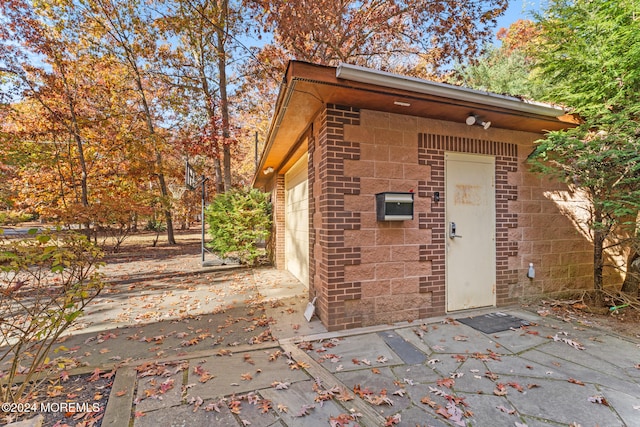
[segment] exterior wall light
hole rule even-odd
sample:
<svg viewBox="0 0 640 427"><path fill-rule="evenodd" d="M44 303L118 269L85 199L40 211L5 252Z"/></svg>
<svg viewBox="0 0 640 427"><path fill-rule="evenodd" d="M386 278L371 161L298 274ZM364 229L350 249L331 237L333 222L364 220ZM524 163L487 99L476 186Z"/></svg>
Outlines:
<svg viewBox="0 0 640 427"><path fill-rule="evenodd" d="M466 118L465 123L470 126L476 124L483 127L486 131L491 125L491 121L482 121L478 116L474 114L471 114Z"/></svg>
<svg viewBox="0 0 640 427"><path fill-rule="evenodd" d="M263 170L263 173L266 175L272 174L270 173L274 172L274 168L272 167L268 167Z"/></svg>

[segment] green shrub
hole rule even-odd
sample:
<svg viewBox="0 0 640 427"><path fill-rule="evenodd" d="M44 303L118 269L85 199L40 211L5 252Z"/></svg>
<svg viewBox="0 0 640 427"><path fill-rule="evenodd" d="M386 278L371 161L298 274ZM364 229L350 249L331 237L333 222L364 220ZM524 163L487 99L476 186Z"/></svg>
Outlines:
<svg viewBox="0 0 640 427"><path fill-rule="evenodd" d="M265 250L256 248L258 243L268 238L271 228L271 207L267 194L255 189L247 190L234 189L228 192L217 195L214 200L206 209L205 215L206 221L209 226L209 233L212 239L208 246L221 257L225 257L230 254L236 255L243 263L255 265L257 259Z"/></svg>

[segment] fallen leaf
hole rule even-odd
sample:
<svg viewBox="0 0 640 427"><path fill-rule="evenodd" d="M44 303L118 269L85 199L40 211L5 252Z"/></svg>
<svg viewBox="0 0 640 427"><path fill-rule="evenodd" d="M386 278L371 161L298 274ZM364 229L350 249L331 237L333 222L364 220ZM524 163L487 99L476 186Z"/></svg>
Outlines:
<svg viewBox="0 0 640 427"><path fill-rule="evenodd" d="M159 391L163 394L165 393L174 387L174 379L172 378L168 378L168 379L160 384L160 386Z"/></svg>
<svg viewBox="0 0 640 427"><path fill-rule="evenodd" d="M496 408L502 412L512 415L516 413L517 412L513 409L508 409L503 406L499 406Z"/></svg>
<svg viewBox="0 0 640 427"><path fill-rule="evenodd" d="M331 416L329 420L330 424L330 427L346 427L351 425L351 422L355 420L354 416L349 414L341 414L336 417Z"/></svg>
<svg viewBox="0 0 640 427"><path fill-rule="evenodd" d="M594 403L601 404L605 406L609 406L609 404L606 399L602 396L592 396L587 399L589 402Z"/></svg>
<svg viewBox="0 0 640 427"><path fill-rule="evenodd" d="M581 381L573 378L569 378L568 381L570 383L576 384L577 385L584 386L585 384Z"/></svg>
<svg viewBox="0 0 640 427"><path fill-rule="evenodd" d="M447 419L449 419L451 416L445 407L439 406L436 410L435 412L443 417Z"/></svg>
<svg viewBox="0 0 640 427"><path fill-rule="evenodd" d="M54 397L61 396L62 394L63 387L61 386L50 386L47 391L47 396L50 397Z"/></svg>
<svg viewBox="0 0 640 427"><path fill-rule="evenodd" d="M294 416L299 417L303 417L309 415L310 413L309 411L315 408L315 405L311 404L312 405L306 404L304 405L302 405L302 407L300 409Z"/></svg>
<svg viewBox="0 0 640 427"><path fill-rule="evenodd" d="M552 338L554 342L558 342L561 341L578 350L585 350L584 346L578 342L571 340L567 338L562 338L558 337L558 333L552 337ZM566 333L563 334L567 335Z"/></svg>
<svg viewBox="0 0 640 427"><path fill-rule="evenodd" d="M400 423L401 421L401 414L399 413L392 416L390 416L385 419L385 423L384 425L385 427L389 427Z"/></svg>
<svg viewBox="0 0 640 427"><path fill-rule="evenodd" d="M429 386L429 391L434 394L441 397L446 397L447 395L447 393L435 387Z"/></svg>
<svg viewBox="0 0 640 427"><path fill-rule="evenodd" d="M381 374L381 371L377 368L372 368L371 370L373 374Z"/></svg>
<svg viewBox="0 0 640 427"><path fill-rule="evenodd" d="M263 414L267 413L272 409L272 405L271 401L267 399L262 399L264 400L261 400L259 405L260 411Z"/></svg>
<svg viewBox="0 0 640 427"><path fill-rule="evenodd" d="M429 396L424 396L420 401L420 402L429 406L432 408L434 408L438 405L437 404L435 401L431 400Z"/></svg>
<svg viewBox="0 0 640 427"><path fill-rule="evenodd" d="M197 365L196 367L195 365L193 372L199 376L199 381L200 383L204 383L210 380L211 379L215 377L208 372L210 371L205 370L201 365Z"/></svg>
<svg viewBox="0 0 640 427"><path fill-rule="evenodd" d="M373 392L367 388L366 388L363 390L359 384L356 384L353 388L354 393L358 396L362 398L366 395L372 394Z"/></svg>
<svg viewBox="0 0 640 427"><path fill-rule="evenodd" d="M304 362L295 362L292 364L290 364L290 369L293 370L306 369L310 367L310 365Z"/></svg>
<svg viewBox="0 0 640 427"><path fill-rule="evenodd" d="M277 390L282 390L289 389L287 388L291 385L289 382L285 382L275 381L270 385L273 387Z"/></svg>
<svg viewBox="0 0 640 427"><path fill-rule="evenodd" d="M503 396L507 395L507 392L505 384L499 383L496 385L496 389L494 389L493 393L498 396Z"/></svg>
<svg viewBox="0 0 640 427"><path fill-rule="evenodd" d="M437 385L442 387L451 388L455 385L455 381L453 379L449 378L444 378L442 379L438 379L437 381Z"/></svg>
<svg viewBox="0 0 640 427"><path fill-rule="evenodd" d="M522 393L524 391L522 386L515 382L509 382L508 385L513 388L517 390L518 392Z"/></svg>
<svg viewBox="0 0 640 427"><path fill-rule="evenodd" d="M493 381L495 381L500 378L499 377L498 375L490 371L486 371L484 376Z"/></svg>
<svg viewBox="0 0 640 427"><path fill-rule="evenodd" d="M251 381L253 378L251 374L249 373L243 373L245 374L241 374L241 379L244 381Z"/></svg>
<svg viewBox="0 0 640 427"><path fill-rule="evenodd" d="M278 359L282 354L283 353L279 350L278 350L273 353L269 354L269 361L274 361Z"/></svg>
<svg viewBox="0 0 640 427"><path fill-rule="evenodd" d="M99 368L96 368L93 372L93 373L88 379L89 382L94 382L100 379L100 376L101 372Z"/></svg>
<svg viewBox="0 0 640 427"><path fill-rule="evenodd" d="M218 401L215 401L211 402L206 406L204 408L205 411L209 412L214 411L218 413L222 412L221 411L220 406L222 402L222 400Z"/></svg>
<svg viewBox="0 0 640 427"><path fill-rule="evenodd" d="M237 415L241 414L241 405L242 405L241 401L235 398L235 396L232 396L232 397L228 403L228 406L231 412Z"/></svg>
<svg viewBox="0 0 640 427"><path fill-rule="evenodd" d="M364 396L364 400L374 405L379 406L385 404L389 404L387 405L393 406L393 401L389 398L386 395L386 391L382 390L379 395L372 394L368 394Z"/></svg>

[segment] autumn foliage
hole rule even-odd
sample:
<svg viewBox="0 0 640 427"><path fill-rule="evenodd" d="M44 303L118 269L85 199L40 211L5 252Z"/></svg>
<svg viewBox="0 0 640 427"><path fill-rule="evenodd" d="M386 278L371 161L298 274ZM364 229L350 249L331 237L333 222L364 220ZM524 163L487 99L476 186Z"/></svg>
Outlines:
<svg viewBox="0 0 640 427"><path fill-rule="evenodd" d="M149 221L162 221L170 244L175 242L172 229L192 222L198 199L183 191L184 159L196 166L197 173L210 178L209 194L248 185L255 173L253 144L263 147L282 69L291 58L330 65L345 62L435 78L451 61L475 55L508 4L506 0L416 2L404 0L329 0L284 2L272 0L164 0L150 3L140 0L75 0L48 2L9 0L0 2L0 82L2 89L0 96L0 201L3 206L36 214L66 226L80 227L95 238L107 232L123 239L130 230ZM265 38L258 47L247 46L247 37Z"/></svg>
<svg viewBox="0 0 640 427"><path fill-rule="evenodd" d="M33 229L25 239L5 239L0 233L0 344L0 362L8 362L8 369L0 371L3 382L0 392L0 402L24 402L46 379L47 374L61 368L70 368L69 361L62 358L51 358L54 344L82 313L84 309L100 292L105 285L98 271L102 252L90 243L84 236L73 233L56 231L39 232Z"/></svg>

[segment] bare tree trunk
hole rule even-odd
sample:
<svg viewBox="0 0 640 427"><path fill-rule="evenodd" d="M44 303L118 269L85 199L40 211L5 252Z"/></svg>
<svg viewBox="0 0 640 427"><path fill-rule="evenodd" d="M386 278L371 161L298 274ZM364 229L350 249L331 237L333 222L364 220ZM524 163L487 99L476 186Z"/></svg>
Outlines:
<svg viewBox="0 0 640 427"><path fill-rule="evenodd" d="M221 25L216 28L217 36L217 47L218 61L219 83L221 106L222 126L223 140L224 191L231 190L231 150L229 138L230 138L230 128L229 111L227 89L226 64L226 53L225 44L226 38L225 29L228 25ZM221 17L220 22L227 22L229 18L228 4L227 0L221 1Z"/></svg>
<svg viewBox="0 0 640 427"><path fill-rule="evenodd" d="M602 229L602 213L597 209L594 213L594 223L598 225L593 229L593 243L594 247L593 258L594 287L596 303L601 306L603 302L603 275L604 253L604 244L607 232Z"/></svg>
<svg viewBox="0 0 640 427"><path fill-rule="evenodd" d="M147 102L140 75L136 73L136 80L137 88L140 93L142 103L145 115L147 129L150 135L155 152L155 160L156 172L158 179L163 200L163 209L167 230L167 237L169 245L174 245L176 244L170 207L166 204L169 199L169 193L167 187L163 170L163 162L162 155L155 140L155 130L150 109Z"/></svg>
<svg viewBox="0 0 640 427"><path fill-rule="evenodd" d="M621 291L630 295L637 296L639 295L640 287L640 255L635 251L637 250L632 250L627 259L627 266L626 273L624 281L622 285Z"/></svg>
<svg viewBox="0 0 640 427"><path fill-rule="evenodd" d="M88 174L82 139L80 135L80 130L76 113L75 103L67 82L66 75L62 66L60 67L63 80L71 117L71 123L70 125L74 139L78 152L78 158L81 168L81 202L83 207L89 207L88 196Z"/></svg>
<svg viewBox="0 0 640 427"><path fill-rule="evenodd" d="M631 245L631 250L627 258L626 267L626 273L624 281L622 285L621 291L630 295L636 296L640 296L640 218L640 212L636 212L636 216L634 233Z"/></svg>

